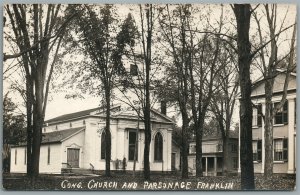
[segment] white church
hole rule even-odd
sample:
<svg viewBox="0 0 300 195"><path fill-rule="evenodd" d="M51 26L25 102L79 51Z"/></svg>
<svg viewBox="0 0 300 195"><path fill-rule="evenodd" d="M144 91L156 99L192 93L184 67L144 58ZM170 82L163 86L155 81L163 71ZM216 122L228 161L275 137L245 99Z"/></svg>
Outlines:
<svg viewBox="0 0 300 195"><path fill-rule="evenodd" d="M93 109L85 110L78 112L64 115L45 121L40 152L40 173L58 174L63 173L67 170L105 170L105 139L103 131L105 126L105 109L99 107ZM119 105L112 107L111 112L111 170L122 170L123 160L126 159L126 170L133 170L134 160L134 155L137 139L137 149L136 170L139 171L143 170L144 133L144 125L143 120L138 118L135 111L128 109L124 109ZM158 111L151 109L151 122L152 138L150 146L150 167L151 171L169 171L179 169L180 159L178 150L172 153L172 128L174 123L170 118ZM11 147L11 156L10 171L13 173L26 173L26 143Z"/></svg>

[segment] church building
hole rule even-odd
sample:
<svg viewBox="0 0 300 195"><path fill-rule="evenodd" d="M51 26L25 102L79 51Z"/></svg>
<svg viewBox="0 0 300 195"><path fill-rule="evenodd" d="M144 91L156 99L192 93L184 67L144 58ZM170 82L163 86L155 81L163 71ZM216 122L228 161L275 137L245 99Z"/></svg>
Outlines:
<svg viewBox="0 0 300 195"><path fill-rule="evenodd" d="M105 136L104 132L105 122L105 108L98 107L93 109L85 110L78 112L64 115L45 121L40 152L40 173L58 174L66 172L66 170L72 171L81 170L105 170ZM135 155L136 150L136 171L143 171L144 135L144 124L142 119L138 118L136 112L130 109L118 105L111 108L111 124L110 128L111 134L111 170L123 169L123 160L126 160L126 170L133 170ZM156 110L151 109L151 123L152 137L150 147L150 167L151 171L170 171L175 169L179 170L180 160L179 154L172 152L172 130L174 122L170 118ZM10 169L12 173L25 173L27 160L26 153L26 143L11 147L11 165Z"/></svg>

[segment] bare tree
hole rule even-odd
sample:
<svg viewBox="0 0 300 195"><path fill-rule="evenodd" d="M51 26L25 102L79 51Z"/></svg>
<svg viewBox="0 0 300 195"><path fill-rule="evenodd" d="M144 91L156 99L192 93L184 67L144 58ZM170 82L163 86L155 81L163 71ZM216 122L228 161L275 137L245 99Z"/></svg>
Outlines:
<svg viewBox="0 0 300 195"><path fill-rule="evenodd" d="M42 137L42 128L44 120L46 108L49 89L49 84L51 79L54 66L57 59L57 56L67 25L74 16L74 14L66 15L62 18L59 14L62 10L62 6L60 4L56 5L37 5L39 4L29 5L14 4L5 6L5 14L9 19L6 23L12 30L8 37L13 41L18 49L18 51L13 54L4 54L4 60L20 57L22 58L22 67L25 71L26 95L27 125L27 154L28 158L27 169L27 175L35 177L38 176L39 172L40 145ZM49 64L49 55L54 55L52 63Z"/></svg>
<svg viewBox="0 0 300 195"><path fill-rule="evenodd" d="M295 24L291 39L290 49L283 57L279 57L278 50L279 44L278 40L283 33L286 29L284 26L288 12L288 9L285 14L281 24L278 24L278 12L276 4L269 5L268 3L264 5L265 14L264 12L264 18L266 18L269 32L267 37L270 43L265 48L261 48L258 54L259 54L260 64L258 68L262 72L263 78L265 85L265 112L264 116L265 130L264 129L265 137L265 156L264 173L265 177L270 178L273 174L273 119L276 113L282 108L286 101L287 92L290 73L295 70L294 58L295 54L295 46L296 26ZM277 68L280 63L284 63L285 61L287 62L286 69L286 76L284 85L283 90L283 94L280 102L273 109L273 104L272 100L273 94L273 89L275 78L278 74ZM263 31L261 25L261 18L259 18L258 14L254 12L253 14L256 21L258 27L259 41L259 45L263 45L267 42L264 38Z"/></svg>
<svg viewBox="0 0 300 195"><path fill-rule="evenodd" d="M232 7L235 14L237 25L237 42L238 62L238 66L240 89L241 98L240 101L240 143L241 143L240 147L241 179L241 189L255 189L254 178L253 156L252 145L252 115L251 92L250 65L252 60L251 51L251 45L249 39L250 20L251 14L251 6L248 4L236 4Z"/></svg>
<svg viewBox="0 0 300 195"><path fill-rule="evenodd" d="M235 106L235 103L237 98L238 86L236 65L235 52L226 47L222 47L226 51L220 52L221 58L221 63L225 65L222 66L218 76L217 77L217 81L215 84L216 90L212 99L211 108L214 115L218 123L219 129L221 132L223 143L223 174L227 176L229 163L228 154L228 141L230 137L230 128L232 124L232 118Z"/></svg>

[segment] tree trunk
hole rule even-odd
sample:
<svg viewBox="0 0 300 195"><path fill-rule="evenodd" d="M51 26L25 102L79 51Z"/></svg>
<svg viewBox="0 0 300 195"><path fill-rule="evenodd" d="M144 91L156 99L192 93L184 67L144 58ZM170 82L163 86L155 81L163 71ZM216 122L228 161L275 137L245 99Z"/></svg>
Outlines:
<svg viewBox="0 0 300 195"><path fill-rule="evenodd" d="M182 179L184 179L188 178L188 146L187 137L188 121L188 117L186 112L184 110L182 113L182 123L183 121L182 130L182 146L181 150L182 158Z"/></svg>
<svg viewBox="0 0 300 195"><path fill-rule="evenodd" d="M204 122L204 118L202 116L201 118L198 123L199 124L195 124L196 140L196 177L199 178L203 176L202 159L202 144L203 130L202 132Z"/></svg>
<svg viewBox="0 0 300 195"><path fill-rule="evenodd" d="M272 101L273 81L275 80L271 79L265 82L265 101L266 105L265 112L265 158L264 176L266 177L268 177L272 176L273 172L273 116Z"/></svg>
<svg viewBox="0 0 300 195"><path fill-rule="evenodd" d="M145 125L145 139L144 156L144 179L146 180L150 180L150 170L149 155L150 151L151 133L150 115L150 113L146 106L144 109Z"/></svg>
<svg viewBox="0 0 300 195"><path fill-rule="evenodd" d="M150 74L149 76L150 68L150 64L146 65L146 105L144 109L145 133L145 138L144 157L144 179L146 180L150 180L150 165L149 158L150 150L151 136L151 132L150 105Z"/></svg>
<svg viewBox="0 0 300 195"><path fill-rule="evenodd" d="M249 39L250 17L251 16L250 5L248 4L234 4L234 10L237 22L237 34L238 56L239 77L241 98L240 101L240 141L241 145L240 149L241 177L241 189L252 190L250 189L255 189L254 178L253 156L252 145L252 113L251 90L250 68L251 60L251 45Z"/></svg>
<svg viewBox="0 0 300 195"><path fill-rule="evenodd" d="M40 150L40 146L42 138L42 128L44 120L43 113L43 87L42 76L40 70L37 69L35 73L34 72L35 90L35 96L36 98L33 105L33 136L34 134L32 141L32 168L31 172L33 177L37 177L39 174L39 168Z"/></svg>
<svg viewBox="0 0 300 195"><path fill-rule="evenodd" d="M223 172L223 176L226 176L228 173L228 146L227 148L228 140L228 136L222 136L222 142L223 140L222 146L223 152L222 150L223 164L223 168L222 166Z"/></svg>
<svg viewBox="0 0 300 195"><path fill-rule="evenodd" d="M105 172L105 176L109 177L110 176L111 176L110 170L111 152L111 140L110 123L110 108L111 110L110 103L110 87L107 87L106 85L105 92L106 110L106 119L105 136L105 149L106 147L105 156L105 162L106 167Z"/></svg>
<svg viewBox="0 0 300 195"><path fill-rule="evenodd" d="M27 163L26 161L27 167L27 175L28 177L32 177L32 165L31 161L32 151L32 108L33 102L32 104L33 98L33 85L32 80L29 75L26 75L26 104L27 122L27 155Z"/></svg>

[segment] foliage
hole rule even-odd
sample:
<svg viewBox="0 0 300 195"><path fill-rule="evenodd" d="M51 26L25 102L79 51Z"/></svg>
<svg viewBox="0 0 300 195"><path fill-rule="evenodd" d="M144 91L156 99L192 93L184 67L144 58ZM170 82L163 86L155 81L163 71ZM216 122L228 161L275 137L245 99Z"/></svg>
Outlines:
<svg viewBox="0 0 300 195"><path fill-rule="evenodd" d="M12 101L7 95L4 96L3 103L3 144L15 145L26 140L26 128L25 116L22 114L17 114L18 106L14 103Z"/></svg>

